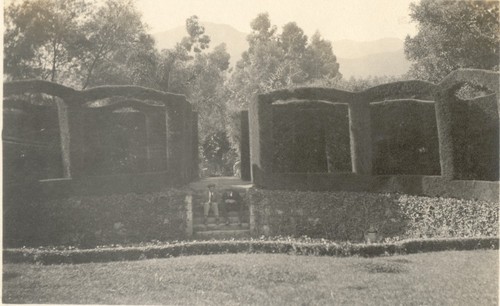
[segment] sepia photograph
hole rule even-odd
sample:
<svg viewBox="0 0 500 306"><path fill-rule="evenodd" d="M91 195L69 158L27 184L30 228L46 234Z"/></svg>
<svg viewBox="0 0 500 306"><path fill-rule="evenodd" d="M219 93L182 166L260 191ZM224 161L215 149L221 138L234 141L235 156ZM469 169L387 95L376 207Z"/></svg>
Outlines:
<svg viewBox="0 0 500 306"><path fill-rule="evenodd" d="M2 174L2 304L157 305L499 305L500 113L500 1L494 0L60 0L3 0Z"/></svg>

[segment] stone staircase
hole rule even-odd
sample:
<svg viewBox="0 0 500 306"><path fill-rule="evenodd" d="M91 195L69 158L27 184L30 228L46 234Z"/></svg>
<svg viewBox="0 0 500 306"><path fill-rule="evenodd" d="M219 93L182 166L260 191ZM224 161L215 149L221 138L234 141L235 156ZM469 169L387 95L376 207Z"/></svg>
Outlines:
<svg viewBox="0 0 500 306"><path fill-rule="evenodd" d="M250 186L248 182L244 182L236 178L230 177L223 177L219 178L209 178L189 184L193 192L192 214L193 238L198 240L242 238L250 237L249 214L249 209L247 203L245 203L244 210L241 215L241 220L237 211L230 211L227 213L229 221L228 226L220 205L219 203L219 222L217 223L212 211L210 211L206 226L204 223L203 210L201 203L205 192L207 192L207 185L212 183L216 184L216 190L220 195L230 189L239 192L242 197L246 199L245 194Z"/></svg>
<svg viewBox="0 0 500 306"><path fill-rule="evenodd" d="M216 220L215 217L207 217L207 225L204 224L203 212L199 214L194 214L193 223L193 237L196 239L220 239L241 238L250 237L250 229L248 221L248 213L241 219L243 219L240 226L240 220L237 212L230 212L228 213L230 224L226 226L226 221L223 217L219 219L219 224L216 224Z"/></svg>

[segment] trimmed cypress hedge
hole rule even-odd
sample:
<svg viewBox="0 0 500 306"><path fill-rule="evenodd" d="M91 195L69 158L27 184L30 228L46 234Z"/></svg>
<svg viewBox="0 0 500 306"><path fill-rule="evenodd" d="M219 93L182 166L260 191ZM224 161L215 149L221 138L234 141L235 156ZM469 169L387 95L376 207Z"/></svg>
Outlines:
<svg viewBox="0 0 500 306"><path fill-rule="evenodd" d="M296 101L285 104L277 104L272 106L273 114L273 172L285 173L290 172L326 172L351 171L348 113L347 105L322 103L315 101Z"/></svg>
<svg viewBox="0 0 500 306"><path fill-rule="evenodd" d="M452 125L452 141L456 174L455 179L468 180L480 180L497 181L499 178L499 120L497 102L495 94L466 101L458 100L454 101L451 105Z"/></svg>
<svg viewBox="0 0 500 306"><path fill-rule="evenodd" d="M481 237L473 238L435 239L411 240L380 244L351 244L347 243L341 244L325 240L321 241L306 242L287 240L269 241L259 240L237 241L221 241L185 242L152 246L103 248L83 250L51 250L29 249L7 249L3 250L4 263L68 264L74 264L96 262L127 261L195 255L238 253L266 253L300 255L331 256L343 257L350 256L357 256L368 257L437 251L454 250L497 249L499 242L498 237Z"/></svg>
<svg viewBox="0 0 500 306"><path fill-rule="evenodd" d="M337 151L332 154L319 152L321 147L326 147L328 152L328 141L322 140L322 133L326 137L324 120L318 116L310 116L304 111L296 118L282 119L277 107L284 102L304 100L319 108L322 101L344 104L371 104L372 118L373 159L372 164L364 161L363 174L412 174L439 175L448 180L482 180L497 181L499 177L499 127L498 112L499 76L498 72L474 69L460 69L451 73L438 84L419 81L407 81L384 84L356 93L328 88L301 88L275 91L258 96L250 105L250 120L252 159L252 175L255 186L272 188L272 175L284 173L312 173L330 172L332 156L334 161L344 166L344 158L336 152L347 149L342 141L336 143ZM497 94L465 101L458 101L454 93L465 83L474 84ZM286 125L286 121L307 126L311 133L292 137L293 142L279 134L290 129ZM351 160L354 160L353 169L358 167L357 151L365 152L364 157L368 160L370 148L362 146L360 150L351 150ZM369 145L370 141L351 139L351 148L357 148L360 143ZM391 105L394 99L406 99L414 102L395 105ZM419 100L435 100L434 104L414 103ZM298 138L304 145L300 146L296 145ZM340 127L338 133L343 134L345 129ZM432 110L435 104L435 114Z"/></svg>
<svg viewBox="0 0 500 306"><path fill-rule="evenodd" d="M434 103L430 101L408 100L394 100L370 104L372 132L373 158L373 173L378 175L391 174L440 175L439 152L439 146Z"/></svg>

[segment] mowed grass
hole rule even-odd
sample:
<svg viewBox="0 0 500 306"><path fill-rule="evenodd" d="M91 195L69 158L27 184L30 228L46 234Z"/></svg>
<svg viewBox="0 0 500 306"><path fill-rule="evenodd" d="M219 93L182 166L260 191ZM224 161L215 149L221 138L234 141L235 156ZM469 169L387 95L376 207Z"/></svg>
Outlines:
<svg viewBox="0 0 500 306"><path fill-rule="evenodd" d="M357 305L361 304L382 305L498 305L498 250L482 250L478 251L454 251L374 258L343 258L262 254L237 254L194 256L139 261L69 265L59 265L3 264L3 303L98 304L160 304L193 305L249 304L258 305Z"/></svg>

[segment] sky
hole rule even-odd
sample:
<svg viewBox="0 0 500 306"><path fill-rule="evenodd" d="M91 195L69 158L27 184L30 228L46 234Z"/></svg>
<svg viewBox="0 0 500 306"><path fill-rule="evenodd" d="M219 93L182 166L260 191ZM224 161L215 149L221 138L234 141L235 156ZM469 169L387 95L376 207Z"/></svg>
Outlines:
<svg viewBox="0 0 500 306"><path fill-rule="evenodd" d="M202 22L204 21L231 25L239 31L247 33L251 32L250 23L259 13L268 12L272 23L280 28L288 22L295 21L309 37L318 29L324 38L331 40L349 39L359 41L366 41L389 37L404 39L408 34L412 35L416 34L416 24L410 22L409 13L409 4L419 0L276 0L136 0L137 8L143 13L143 19L150 27L150 33L160 32L184 25L187 18L196 14Z"/></svg>

